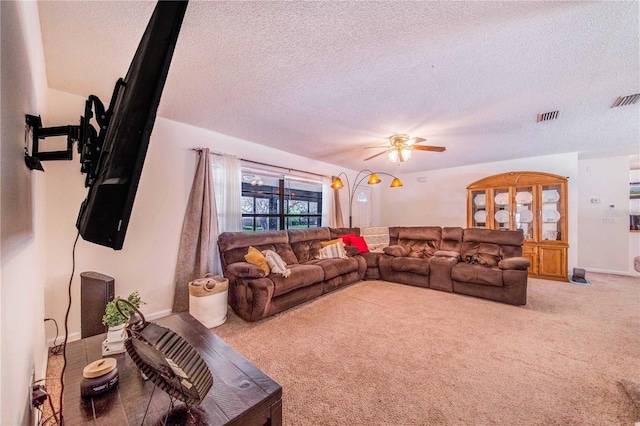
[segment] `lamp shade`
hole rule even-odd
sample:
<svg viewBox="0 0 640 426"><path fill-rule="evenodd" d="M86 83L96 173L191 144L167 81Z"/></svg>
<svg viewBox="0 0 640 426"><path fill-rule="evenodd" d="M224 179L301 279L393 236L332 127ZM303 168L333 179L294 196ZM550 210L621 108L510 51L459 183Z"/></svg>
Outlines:
<svg viewBox="0 0 640 426"><path fill-rule="evenodd" d="M390 187L399 187L403 186L402 182L396 177L395 176L392 182L391 181Z"/></svg>
<svg viewBox="0 0 640 426"><path fill-rule="evenodd" d="M377 175L376 173L371 173L371 174L367 183L371 185L380 183L381 181L381 180Z"/></svg>
<svg viewBox="0 0 640 426"><path fill-rule="evenodd" d="M333 189L340 189L344 188L344 184L343 183L339 177L337 177L332 183L330 187Z"/></svg>

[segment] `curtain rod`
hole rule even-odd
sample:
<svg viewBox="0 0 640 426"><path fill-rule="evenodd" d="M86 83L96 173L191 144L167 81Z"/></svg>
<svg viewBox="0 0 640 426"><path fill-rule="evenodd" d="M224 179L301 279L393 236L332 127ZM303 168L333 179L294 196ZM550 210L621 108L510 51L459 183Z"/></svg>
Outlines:
<svg viewBox="0 0 640 426"><path fill-rule="evenodd" d="M259 165L278 168L283 170L299 172L308 174L321 177L327 177L327 176L315 173L297 169L279 166L269 164L246 159L240 158L240 160L246 162ZM221 156L225 154L215 151L210 151L210 154ZM201 152L203 148L190 148L191 151Z"/></svg>

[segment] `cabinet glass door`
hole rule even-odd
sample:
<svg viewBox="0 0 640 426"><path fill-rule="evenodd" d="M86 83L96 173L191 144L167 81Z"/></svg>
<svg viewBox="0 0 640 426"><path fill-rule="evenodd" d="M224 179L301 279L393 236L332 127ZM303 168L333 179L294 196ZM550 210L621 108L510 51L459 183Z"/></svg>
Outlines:
<svg viewBox="0 0 640 426"><path fill-rule="evenodd" d="M510 196L508 188L493 190L494 199L493 200L494 204L493 221L493 229L508 230L510 229L510 221L511 217L510 208Z"/></svg>
<svg viewBox="0 0 640 426"><path fill-rule="evenodd" d="M472 201L471 199L472 211L472 227L481 228L486 228L487 216L487 205L486 192L483 190L479 190L477 191L472 191L471 193Z"/></svg>
<svg viewBox="0 0 640 426"><path fill-rule="evenodd" d="M565 201L561 199L562 193L560 185L543 185L541 189L541 201L542 205L541 212L541 239L544 241L554 241L563 240L564 236L563 224L565 220L562 216L562 203Z"/></svg>
<svg viewBox="0 0 640 426"><path fill-rule="evenodd" d="M530 187L520 187L516 189L515 200L515 229L522 230L525 240L532 240L535 233L534 227L535 225L534 216L533 193L533 187L529 186Z"/></svg>

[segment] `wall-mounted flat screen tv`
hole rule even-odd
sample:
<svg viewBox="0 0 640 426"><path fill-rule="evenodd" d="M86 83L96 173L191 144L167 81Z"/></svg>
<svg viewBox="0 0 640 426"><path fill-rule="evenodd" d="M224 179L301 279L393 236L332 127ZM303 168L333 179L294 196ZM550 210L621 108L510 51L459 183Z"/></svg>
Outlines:
<svg viewBox="0 0 640 426"><path fill-rule="evenodd" d="M122 248L132 210L160 100L187 5L187 1L159 1L155 8L125 78L117 83L109 110L110 117L99 146L91 148L96 155L91 175L87 178L88 194L81 206L76 225L82 237L88 241L118 250ZM80 122L85 133L90 119L85 109L85 116Z"/></svg>

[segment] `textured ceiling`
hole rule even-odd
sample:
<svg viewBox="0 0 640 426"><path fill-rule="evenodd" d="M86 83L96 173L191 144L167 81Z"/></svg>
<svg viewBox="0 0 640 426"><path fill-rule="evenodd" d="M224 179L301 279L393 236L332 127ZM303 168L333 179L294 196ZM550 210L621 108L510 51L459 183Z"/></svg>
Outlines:
<svg viewBox="0 0 640 426"><path fill-rule="evenodd" d="M356 170L366 167L389 172L411 172L540 155L580 151L584 157L633 154L640 150L640 105L610 109L617 96L640 93L639 2L234 2L190 2L159 108L160 116ZM124 76L155 4L150 2L45 2L39 5L49 87L83 96L96 93L107 105L116 79ZM394 133L406 133L427 138L426 144L446 146L445 153L416 152L411 160L397 167L382 156L365 163L363 159L377 152L363 147L383 143ZM536 114L561 109L559 121L536 124Z"/></svg>

